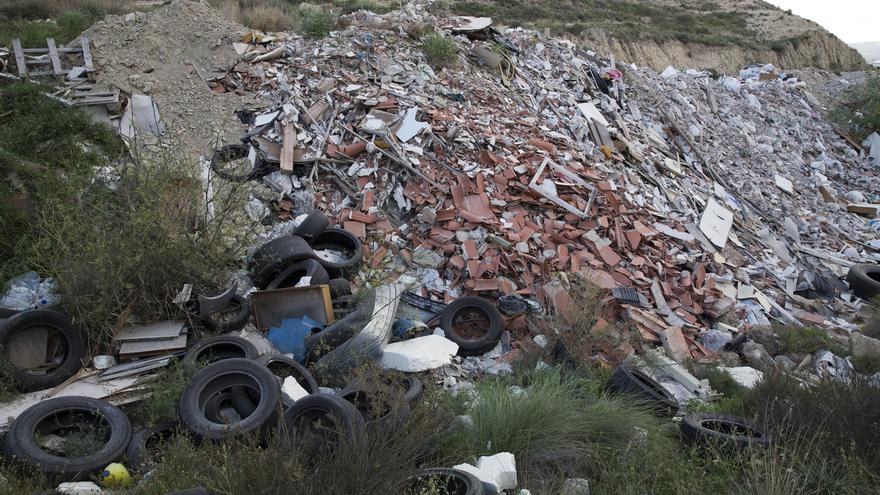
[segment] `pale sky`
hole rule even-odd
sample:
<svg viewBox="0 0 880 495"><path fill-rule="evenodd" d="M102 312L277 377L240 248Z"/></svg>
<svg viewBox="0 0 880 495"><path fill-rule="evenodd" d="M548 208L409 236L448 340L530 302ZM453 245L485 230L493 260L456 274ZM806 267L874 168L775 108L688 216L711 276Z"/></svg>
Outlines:
<svg viewBox="0 0 880 495"><path fill-rule="evenodd" d="M853 43L871 41L880 41L880 0L765 0L785 10L791 9L793 13L818 23L847 43Z"/></svg>

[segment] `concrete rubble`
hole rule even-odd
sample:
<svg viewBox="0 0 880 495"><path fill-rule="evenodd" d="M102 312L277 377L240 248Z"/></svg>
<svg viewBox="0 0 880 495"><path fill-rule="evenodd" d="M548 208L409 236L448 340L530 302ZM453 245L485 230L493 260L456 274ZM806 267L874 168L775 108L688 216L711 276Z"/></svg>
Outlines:
<svg viewBox="0 0 880 495"><path fill-rule="evenodd" d="M223 78L208 82L214 90L251 92L264 104L252 110L256 118L271 116L274 123L251 127L246 139L273 171L261 180L277 194L269 203L279 205L300 189L317 189L316 205L365 241L366 259L373 268L422 280L421 294L448 302L465 293L523 296L561 313L569 303L565 290L548 290L556 272L578 273L603 289L633 288L647 303L635 320L644 346L663 345L677 361L716 359L701 337L720 319L741 330L771 322L852 331L860 305L840 279L853 264L879 261L878 251L868 243L878 236L864 217L847 212L848 203L877 201L880 185L867 151L849 142L822 118L803 82L765 67L714 80L705 72L668 69L661 75L577 49L571 43L518 28L502 32L515 73L510 79L470 56L483 44L476 36L456 35L460 63L438 70L428 65L415 39L392 27L430 21L455 32L456 19L434 19L417 3L379 17L362 11L347 16L349 27L316 42L287 33L241 46L243 61ZM260 53L277 53L284 53L269 61L247 62ZM273 211L283 222L290 212L276 206ZM515 317L507 326L515 333L522 320ZM761 354L760 365L768 367L773 357Z"/></svg>
<svg viewBox="0 0 880 495"><path fill-rule="evenodd" d="M229 62L222 70L212 66L195 100L201 110L214 107L206 97L243 105L219 124L215 113L187 121L186 102L172 98L160 77L165 69L132 78L122 62L130 47L96 46L96 52L112 69L106 77L126 79L137 90L153 89L171 134L193 130L174 128L175 122L216 123L229 144L241 144L253 172L243 179L252 185L249 212L264 223L260 247L299 236L315 209L355 240L361 257L347 277L356 288L381 279L373 309L360 309L350 296L330 295L329 278L278 288L249 279L245 284L249 305L242 326L224 335L245 339L258 357L277 354L281 342L299 350L285 355L325 376L343 376L355 364L368 361L407 373L424 372L451 392L468 391L479 376L512 373L512 363L530 351L541 353L541 365L559 357L559 335L578 309L569 290L576 275L600 289L601 316L592 331L624 332L610 322L629 322L632 334L600 346L592 360L608 368L639 355L663 370L655 376L680 402L718 397L692 365L718 365L743 387L753 387L766 372L782 367L845 380L853 364L828 349L798 355L784 352L771 325L817 328L857 356L880 356L880 342L857 331L864 304L844 279L853 266L880 263L876 222L880 193L877 134L860 144L839 133L822 118L820 104L802 80L767 67L748 68L735 77L669 67L660 73L577 48L573 43L519 27L492 34L504 57L497 60L485 39L492 20L433 17L419 1L382 15L360 10L342 18L342 28L317 41L291 33L232 32L237 26L222 25L219 54L203 54L198 64ZM444 324L445 306L472 294L486 299L501 319L486 323L498 333L482 345L466 350ZM517 487L514 455L502 453L453 467L476 475L492 494ZM457 64L432 68L409 27L434 25L458 47ZM115 36L132 37L154 23L155 12L120 21L110 19L92 29L97 36L112 27ZM114 373L145 373L169 362L132 371L113 366L106 370L120 383L87 384L90 396L106 399L135 382ZM280 390L292 404L321 392L298 375L279 377ZM336 268L349 254L316 245L312 264ZM562 493L590 493L589 480L570 479ZM344 324L352 315L365 317L352 338ZM269 299L276 291L293 291L281 308ZM3 407L4 419L22 412L29 403ZM186 348L188 334L177 325L173 337ZM330 348L305 346L312 337ZM144 123L159 135L159 120ZM34 306L32 289L22 304ZM243 297L233 291L215 298ZM31 403L50 396L33 393ZM399 317L401 333L390 330Z"/></svg>

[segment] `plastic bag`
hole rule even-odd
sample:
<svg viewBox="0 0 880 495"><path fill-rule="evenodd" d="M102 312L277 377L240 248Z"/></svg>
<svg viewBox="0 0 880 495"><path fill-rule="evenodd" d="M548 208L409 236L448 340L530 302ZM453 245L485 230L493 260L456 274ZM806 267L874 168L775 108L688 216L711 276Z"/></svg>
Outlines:
<svg viewBox="0 0 880 495"><path fill-rule="evenodd" d="M54 292L54 281L50 278L44 280L35 272L30 271L12 279L8 283L9 289L0 300L0 307L18 310L36 309L42 307L54 304L56 298Z"/></svg>

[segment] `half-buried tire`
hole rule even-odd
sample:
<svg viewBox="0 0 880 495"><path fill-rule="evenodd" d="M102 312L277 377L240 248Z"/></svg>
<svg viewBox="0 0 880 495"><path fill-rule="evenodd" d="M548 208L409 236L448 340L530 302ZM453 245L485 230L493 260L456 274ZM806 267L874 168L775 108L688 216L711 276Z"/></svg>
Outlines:
<svg viewBox="0 0 880 495"><path fill-rule="evenodd" d="M632 396L643 402L652 410L661 416L673 416L678 410L678 403L674 396L658 382L642 371L634 367L623 365L617 368L606 385L606 389L614 393Z"/></svg>
<svg viewBox="0 0 880 495"><path fill-rule="evenodd" d="M88 397L70 396L45 400L25 410L14 421L6 437L4 453L8 459L20 462L48 473L74 479L102 469L122 456L130 442L132 429L129 419L119 408L106 402ZM56 435L64 439L70 437L75 438L75 442L60 442L66 449L63 456L44 448L39 444L37 438L45 435ZM76 447L73 451L67 449L68 444Z"/></svg>

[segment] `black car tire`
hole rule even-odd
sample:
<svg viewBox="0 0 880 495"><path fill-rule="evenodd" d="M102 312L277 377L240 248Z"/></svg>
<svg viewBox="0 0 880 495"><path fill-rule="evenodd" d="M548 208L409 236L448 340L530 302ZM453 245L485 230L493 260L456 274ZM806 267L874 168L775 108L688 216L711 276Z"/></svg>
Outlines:
<svg viewBox="0 0 880 495"><path fill-rule="evenodd" d="M13 423L6 437L4 452L7 458L22 462L45 472L70 477L75 477L102 469L119 458L125 451L130 442L132 434L132 426L127 416L117 407L104 401L86 397L70 396L49 399L38 403L19 414ZM40 447L35 439L37 431L43 421L57 414L69 411L88 413L99 417L109 426L110 434L106 441L97 451L82 456L66 457L51 454Z"/></svg>
<svg viewBox="0 0 880 495"><path fill-rule="evenodd" d="M199 314L199 318L203 326L210 330L220 333L234 332L243 329L249 321L252 312L250 299L234 293L229 303L229 308L222 310L222 312L229 311L230 318L223 320L212 318L212 316L221 313Z"/></svg>
<svg viewBox="0 0 880 495"><path fill-rule="evenodd" d="M226 359L235 358L255 359L258 355L256 347L248 340L242 337L231 335L219 335L205 339L196 343L188 350L186 355L183 360L184 365L191 369L197 368L201 363L205 362L208 364Z"/></svg>
<svg viewBox="0 0 880 495"><path fill-rule="evenodd" d="M326 229L329 225L329 219L325 214L318 210L312 210L294 231L293 235L299 236L308 241L311 240Z"/></svg>
<svg viewBox="0 0 880 495"><path fill-rule="evenodd" d="M132 437L126 451L126 455L127 461L126 466L136 472L140 472L150 464L149 455L149 444L152 439L157 438L166 438L173 434L179 425L179 421L175 420L171 420L137 431Z"/></svg>
<svg viewBox="0 0 880 495"><path fill-rule="evenodd" d="M0 344L5 362L12 364L6 350L9 339L16 334L38 328L47 328L61 337L66 352L60 364L55 368L42 374L35 374L22 369L13 368L13 376L19 387L24 390L40 390L50 388L60 384L72 376L81 368L84 351L84 337L72 324L70 318L66 315L57 311L45 309L36 309L19 312L9 317L0 327Z"/></svg>
<svg viewBox="0 0 880 495"><path fill-rule="evenodd" d="M462 470L450 468L430 468L424 470L418 475L413 477L408 480L408 485L403 489L417 490L426 478L439 478L445 481L444 485L440 487L442 493L452 495L484 495L485 493L482 483L479 478L468 472Z"/></svg>
<svg viewBox="0 0 880 495"><path fill-rule="evenodd" d="M879 294L880 294L880 265L872 264L859 264L851 267L846 277L847 282L855 295L863 299L870 299Z"/></svg>
<svg viewBox="0 0 880 495"><path fill-rule="evenodd" d="M306 352L306 363L312 363L317 362L321 357L335 349L350 339L360 331L369 321L369 315L362 308L358 307L343 318L336 321L319 332L306 336L304 340Z"/></svg>
<svg viewBox="0 0 880 495"><path fill-rule="evenodd" d="M211 160L211 169L221 178L229 181L240 182L261 176L261 169L263 168L259 154L257 156L256 162L251 169L241 173L234 173L222 167L222 164L228 161L242 159L247 157L250 151L250 147L246 145L233 144L224 146L217 150L215 150Z"/></svg>
<svg viewBox="0 0 880 495"><path fill-rule="evenodd" d="M248 266L255 286L262 289L266 287L275 277L279 273L294 262L304 259L315 258L315 254L307 242L300 237L291 235L278 237L262 245L253 253Z"/></svg>
<svg viewBox="0 0 880 495"><path fill-rule="evenodd" d="M364 431L364 419L353 404L337 396L318 393L312 394L297 401L284 412L284 422L289 434L299 442L303 443L305 448L312 453L320 451L324 444L329 442L334 444L338 443L340 434L351 439Z"/></svg>
<svg viewBox="0 0 880 495"><path fill-rule="evenodd" d="M201 438L212 439L228 438L258 431L265 432L274 426L281 396L280 387L276 378L265 366L251 359L231 358L214 363L197 373L181 395L179 407L180 420L186 427ZM213 397L235 387L244 387L251 397L258 396L253 413L233 424L224 424L213 421L206 417L205 408L208 401Z"/></svg>
<svg viewBox="0 0 880 495"><path fill-rule="evenodd" d="M645 402L650 409L663 416L672 416L678 411L679 405L675 397L658 382L638 368L621 365L614 372L606 385L606 389L615 393L633 396Z"/></svg>
<svg viewBox="0 0 880 495"><path fill-rule="evenodd" d="M266 289L273 289L293 287L304 277L311 277L310 286L327 284L330 279L328 274L324 267L316 260L312 259L304 259L293 263L285 269L280 272L266 287Z"/></svg>
<svg viewBox="0 0 880 495"><path fill-rule="evenodd" d="M423 393L423 384L419 378L410 375L406 377L406 391L404 395L404 400L413 407L420 399Z"/></svg>
<svg viewBox="0 0 880 495"><path fill-rule="evenodd" d="M466 296L458 299L449 304L440 315L439 326L444 331L446 338L459 345L458 356L470 356L484 354L496 346L501 337L503 330L503 321L501 313L492 302L482 298L473 296ZM456 318L470 312L481 314L487 323L482 329L482 335L471 337L462 335L456 323Z"/></svg>
<svg viewBox="0 0 880 495"><path fill-rule="evenodd" d="M314 237L310 245L315 252L324 249L333 249L348 253L348 257L342 261L338 262L327 261L314 254L314 257L321 263L332 278L350 278L358 273L363 257L363 247L361 241L353 234L341 228L329 228Z"/></svg>
<svg viewBox="0 0 880 495"><path fill-rule="evenodd" d="M693 443L699 443L715 445L731 445L738 449L754 446L770 446L773 441L772 436L753 422L742 417L710 413L689 413L683 419L680 426L681 432L684 438Z"/></svg>
<svg viewBox="0 0 880 495"><path fill-rule="evenodd" d="M346 387L339 393L339 397L351 403L363 417L366 424L377 423L387 431L393 431L407 419L411 413L410 404L402 397L395 397L395 389L390 386L379 386L368 390L360 387L356 382ZM375 404L373 400L378 398L383 404Z"/></svg>
<svg viewBox="0 0 880 495"><path fill-rule="evenodd" d="M291 376L310 394L318 393L319 389L317 382L311 373L305 367L295 360L287 356L279 354L268 354L260 357L257 361L269 369L283 383L284 378Z"/></svg>
<svg viewBox="0 0 880 495"><path fill-rule="evenodd" d="M12 316L21 312L22 311L3 307L0 307L0 319L3 319L8 318Z"/></svg>

